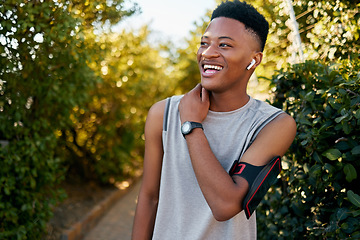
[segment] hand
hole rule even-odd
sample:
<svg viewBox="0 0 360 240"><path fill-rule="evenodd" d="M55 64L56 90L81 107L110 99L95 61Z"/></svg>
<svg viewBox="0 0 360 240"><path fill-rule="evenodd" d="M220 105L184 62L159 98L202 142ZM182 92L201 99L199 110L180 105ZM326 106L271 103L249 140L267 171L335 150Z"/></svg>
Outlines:
<svg viewBox="0 0 360 240"><path fill-rule="evenodd" d="M209 93L209 92L202 87L200 83L196 87L186 94L184 96L181 100L179 106L179 108L181 123L183 123L186 121L192 121L202 123L203 121L206 117L210 106Z"/></svg>

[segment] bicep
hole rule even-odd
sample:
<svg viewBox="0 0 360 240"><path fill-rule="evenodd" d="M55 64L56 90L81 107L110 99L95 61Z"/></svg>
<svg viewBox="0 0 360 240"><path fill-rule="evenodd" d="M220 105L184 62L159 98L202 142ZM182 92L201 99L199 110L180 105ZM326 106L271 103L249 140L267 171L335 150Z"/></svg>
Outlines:
<svg viewBox="0 0 360 240"><path fill-rule="evenodd" d="M259 166L264 165L268 163L273 157L278 156L283 156L293 141L296 134L296 125L294 119L290 116L284 113L277 117L265 126L260 132L253 143L245 153L241 159L241 161L247 162Z"/></svg>
<svg viewBox="0 0 360 240"><path fill-rule="evenodd" d="M143 181L141 191L149 197L154 198L158 198L162 161L163 154L162 137L162 121L164 112L165 102L161 101L153 105L148 114L145 126L145 145Z"/></svg>

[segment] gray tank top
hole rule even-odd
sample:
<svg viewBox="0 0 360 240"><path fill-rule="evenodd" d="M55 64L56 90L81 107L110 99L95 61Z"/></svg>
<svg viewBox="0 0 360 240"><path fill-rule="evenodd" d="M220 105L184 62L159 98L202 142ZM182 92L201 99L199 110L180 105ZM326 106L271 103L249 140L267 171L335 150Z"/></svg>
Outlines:
<svg viewBox="0 0 360 240"><path fill-rule="evenodd" d="M153 239L162 240L191 240L250 239L256 239L256 217L254 213L248 221L243 210L228 221L219 222L214 218L197 182L192 166L186 142L180 131L181 125L178 108L179 103L182 96L173 96L170 100L169 108L165 110L164 118L163 141L164 154L162 166L159 201L154 230ZM228 171L235 160L241 157L256 135L265 125L279 115L283 111L261 101L250 98L249 102L241 108L230 112L217 112L209 111L207 116L203 123L204 131L213 152L225 170Z"/></svg>

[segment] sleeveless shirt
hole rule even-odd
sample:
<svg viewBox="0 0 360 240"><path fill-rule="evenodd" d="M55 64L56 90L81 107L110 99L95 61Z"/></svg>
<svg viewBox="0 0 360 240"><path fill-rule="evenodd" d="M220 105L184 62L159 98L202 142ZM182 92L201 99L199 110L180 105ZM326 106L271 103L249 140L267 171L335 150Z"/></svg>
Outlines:
<svg viewBox="0 0 360 240"><path fill-rule="evenodd" d="M153 239L160 240L181 240L191 240L250 239L256 239L256 214L253 214L248 221L243 210L228 221L219 222L215 219L202 193L193 170L186 142L181 132L181 124L178 106L182 96L172 96L170 100L170 106L164 115L163 144L164 153L162 165L159 200L153 235ZM239 109L228 112L219 112L209 111L207 116L203 123L204 133L214 154L225 170L229 171L234 161L243 155L253 138L265 125L279 115L282 111L266 103L250 97L248 103Z"/></svg>

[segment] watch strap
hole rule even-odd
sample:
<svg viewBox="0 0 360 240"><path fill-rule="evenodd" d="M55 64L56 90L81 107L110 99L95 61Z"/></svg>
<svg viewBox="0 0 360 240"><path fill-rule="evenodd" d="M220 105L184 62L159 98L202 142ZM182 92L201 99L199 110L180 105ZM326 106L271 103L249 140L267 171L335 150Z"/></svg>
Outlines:
<svg viewBox="0 0 360 240"><path fill-rule="evenodd" d="M190 122L191 124L191 130L196 129L194 128L199 128L203 129L203 125L201 123L195 122Z"/></svg>

